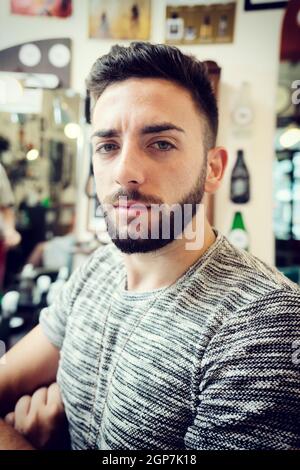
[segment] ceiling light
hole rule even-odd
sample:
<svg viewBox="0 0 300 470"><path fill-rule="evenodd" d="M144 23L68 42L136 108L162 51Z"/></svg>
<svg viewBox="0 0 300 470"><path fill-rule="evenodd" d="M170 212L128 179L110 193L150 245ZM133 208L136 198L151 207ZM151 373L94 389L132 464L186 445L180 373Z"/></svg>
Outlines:
<svg viewBox="0 0 300 470"><path fill-rule="evenodd" d="M39 156L39 151L37 149L33 148L34 149L29 150L26 155L27 160L32 161L36 160Z"/></svg>
<svg viewBox="0 0 300 470"><path fill-rule="evenodd" d="M80 127L78 124L74 123L69 123L65 126L64 131L65 135L70 139L75 139L79 137L80 133Z"/></svg>
<svg viewBox="0 0 300 470"><path fill-rule="evenodd" d="M295 127L291 128L290 128L283 132L283 134L281 135L279 140L282 147L287 148L289 148L300 142L300 129Z"/></svg>

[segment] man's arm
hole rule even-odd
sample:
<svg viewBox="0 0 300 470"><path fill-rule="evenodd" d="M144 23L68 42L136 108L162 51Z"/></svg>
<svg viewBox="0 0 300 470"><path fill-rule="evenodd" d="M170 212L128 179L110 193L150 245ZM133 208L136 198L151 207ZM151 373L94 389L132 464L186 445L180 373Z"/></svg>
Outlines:
<svg viewBox="0 0 300 470"><path fill-rule="evenodd" d="M91 257L89 260L74 271L67 282L58 293L53 303L49 307L42 310L40 316L40 324L35 328L12 348L1 360L0 365L0 415L4 416L13 411L19 398L24 395L32 395L39 387L46 387L56 381L56 377L59 360L59 351L62 347L65 335L68 318L72 310L73 303L83 287L88 271ZM4 359L6 363L3 365Z"/></svg>
<svg viewBox="0 0 300 470"><path fill-rule="evenodd" d="M12 248L16 246L20 243L21 239L21 238L20 234L16 231L15 226L15 213L13 207L8 206L10 207L1 207L0 210L2 217L4 221L4 241L7 248Z"/></svg>
<svg viewBox="0 0 300 470"><path fill-rule="evenodd" d="M31 264L35 267L43 266L42 265L43 257L43 253L47 242L40 242L34 247L33 251L30 254L26 262L26 264Z"/></svg>
<svg viewBox="0 0 300 470"><path fill-rule="evenodd" d="M39 325L38 325L1 358L0 371L0 417L13 410L17 401L22 395L31 394L38 388L42 386L46 386L56 381L56 376L59 358L59 351L47 338Z"/></svg>
<svg viewBox="0 0 300 470"><path fill-rule="evenodd" d="M68 425L59 388L57 383L53 383L48 387L43 387L36 390L32 396L25 395L19 399L14 410L5 416L5 422L10 425L23 436L37 449L63 449L70 448L70 443L68 429ZM3 445L9 445L12 447L19 443L14 438L12 443L7 439L2 444L0 435L0 451Z"/></svg>

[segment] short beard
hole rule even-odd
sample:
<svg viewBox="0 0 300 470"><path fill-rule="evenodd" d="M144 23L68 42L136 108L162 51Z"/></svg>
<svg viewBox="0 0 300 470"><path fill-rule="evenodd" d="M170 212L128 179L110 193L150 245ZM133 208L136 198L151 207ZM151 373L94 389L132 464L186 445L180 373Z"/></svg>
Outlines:
<svg viewBox="0 0 300 470"><path fill-rule="evenodd" d="M199 177L193 189L175 205L181 210L181 214L184 214L185 207L186 203L190 205L191 209L189 217L181 217L181 223L180 227L176 229L174 222L174 213L170 212L170 235L167 239L163 237L163 230L161 217L160 213L158 232L158 238L153 238L149 237L145 239L142 238L134 239L129 236L125 238L121 238L114 225L109 215L103 207L103 212L109 236L118 249L122 252L127 254L142 253L146 253L156 251L162 248L172 242L181 235L185 228L197 213L198 205L202 202L205 190L206 170L206 164L204 164ZM137 191L130 191L130 195L128 199L138 200L138 201L142 199ZM121 194L125 196L125 192Z"/></svg>

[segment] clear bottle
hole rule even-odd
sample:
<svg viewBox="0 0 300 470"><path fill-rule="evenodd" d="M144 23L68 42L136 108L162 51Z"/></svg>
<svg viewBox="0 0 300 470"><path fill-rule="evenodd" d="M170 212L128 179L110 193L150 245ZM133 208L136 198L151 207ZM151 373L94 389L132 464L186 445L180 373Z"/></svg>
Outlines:
<svg viewBox="0 0 300 470"><path fill-rule="evenodd" d="M168 40L172 40L179 41L183 39L184 33L184 22L183 18L179 17L178 13L177 12L173 12L171 16L171 18L166 19L166 39Z"/></svg>
<svg viewBox="0 0 300 470"><path fill-rule="evenodd" d="M242 137L250 136L253 130L254 114L254 109L252 100L251 95L251 87L249 82L243 81L238 91L233 107L231 116L233 123L233 133L237 136Z"/></svg>
<svg viewBox="0 0 300 470"><path fill-rule="evenodd" d="M221 15L219 20L218 27L218 36L221 37L228 35L228 25L229 25L228 21L228 17L225 13L224 15Z"/></svg>

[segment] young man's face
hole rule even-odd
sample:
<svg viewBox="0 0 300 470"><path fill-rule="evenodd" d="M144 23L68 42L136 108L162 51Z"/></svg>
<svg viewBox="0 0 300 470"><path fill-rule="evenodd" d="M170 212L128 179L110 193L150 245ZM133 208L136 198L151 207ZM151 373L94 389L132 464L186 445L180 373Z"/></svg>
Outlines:
<svg viewBox="0 0 300 470"><path fill-rule="evenodd" d="M161 79L138 79L132 78L107 87L96 103L92 118L93 165L98 198L104 208L108 230L117 246L123 251L128 253L153 251L169 243L176 235L172 229L169 237L162 238L162 216L174 220L172 213L164 211L160 214L151 208L151 204L164 204L169 207L177 203L182 207L186 204L193 205L193 216L197 202L201 203L204 192L206 170L205 151L203 143L205 130L204 119L198 111L188 91L172 82ZM132 201L143 204L143 208L133 207L129 207ZM151 236L159 230L159 237ZM140 229L140 236L135 235ZM134 232L134 237L129 236Z"/></svg>

